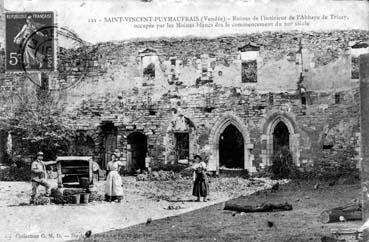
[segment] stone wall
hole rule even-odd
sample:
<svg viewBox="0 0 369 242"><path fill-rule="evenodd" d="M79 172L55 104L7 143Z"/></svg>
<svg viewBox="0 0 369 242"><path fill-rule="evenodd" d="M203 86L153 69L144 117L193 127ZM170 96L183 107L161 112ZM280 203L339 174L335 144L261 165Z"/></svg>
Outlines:
<svg viewBox="0 0 369 242"><path fill-rule="evenodd" d="M203 39L198 38L141 40L112 43L102 43L92 46L81 47L76 50L60 49L58 71L49 75L49 84L61 122L67 123L72 129L87 133L94 142L94 152L101 165L105 163L111 148L119 149L122 154L122 159L128 163L132 161L132 146L129 142L129 136L137 131L147 137L147 153L151 158L151 166L176 162L174 132L189 132L189 160L196 154L201 154L207 159L211 170L219 170L219 140L224 129L231 124L239 130L244 142L244 168L253 172L270 165L273 152L273 131L278 122L282 122L287 126L289 134L289 147L297 166L309 168L324 155L352 144L358 149L357 135L359 131L358 106L358 81L351 78L350 41L368 41L368 32L354 31L340 31L328 33L271 33ZM19 92L31 96L37 88L21 76L7 74L1 80L0 89L3 94L0 107L1 117L8 117L19 104L16 97ZM241 79L242 47L250 43L260 47L257 58L257 83L243 83ZM189 121L189 128L179 131L169 127L183 116ZM155 77L146 78L143 73L145 61L152 62L155 67ZM111 122L117 129L112 133L107 133L101 129L103 122ZM301 38L302 58L299 60L299 42ZM300 75L302 69L304 78L301 82ZM204 63L208 72L203 73ZM304 92L298 91L302 85Z"/></svg>

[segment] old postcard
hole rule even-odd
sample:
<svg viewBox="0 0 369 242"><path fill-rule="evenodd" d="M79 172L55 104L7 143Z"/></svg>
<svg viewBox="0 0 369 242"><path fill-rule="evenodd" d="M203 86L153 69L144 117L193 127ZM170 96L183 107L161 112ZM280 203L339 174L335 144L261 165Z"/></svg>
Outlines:
<svg viewBox="0 0 369 242"><path fill-rule="evenodd" d="M364 225L369 216L369 166L369 148L366 135L369 124L366 120L369 70L369 5L368 1L288 0L200 0L130 0L124 1L104 0L0 0L0 241L290 241L368 241L369 226Z"/></svg>

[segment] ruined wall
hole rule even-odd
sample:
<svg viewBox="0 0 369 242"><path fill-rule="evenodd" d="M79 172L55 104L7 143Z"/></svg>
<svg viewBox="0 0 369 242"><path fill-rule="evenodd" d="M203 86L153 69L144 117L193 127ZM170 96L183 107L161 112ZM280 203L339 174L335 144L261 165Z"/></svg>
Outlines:
<svg viewBox="0 0 369 242"><path fill-rule="evenodd" d="M123 160L129 159L127 137L134 132L141 132L147 136L148 153L152 158L152 165L176 162L171 155L173 144L168 127L181 113L195 125L190 137L190 159L195 154L200 153L208 159L210 168L214 170L219 168L218 145L220 134L228 124L234 124L243 135L245 151L245 168L255 171L271 164L272 150L273 123L282 120L288 126L290 135L290 149L293 153L295 163L302 167L308 167L325 154L352 144L357 148L358 117L358 83L351 78L351 61L349 41L366 41L369 37L367 32L353 31L343 31L330 33L265 33L252 35L223 37L212 39L176 39L140 40L116 43L103 43L74 50L60 49L58 72L48 76L52 94L59 100L57 104L61 120L77 130L85 130L91 133L95 143L95 153L101 160L106 149L100 128L103 121L111 121L117 128L117 147L122 153ZM257 59L257 83L243 83L241 79L242 54L240 49L250 42L261 47ZM151 59L155 67L155 78L146 78L143 74L145 56L156 56ZM23 85L21 80L7 75L0 85L2 92L10 85ZM304 74L304 104L297 88L301 69ZM3 98L1 102L2 114L10 111L15 104L8 104L9 98ZM302 46L302 63L297 61L300 37ZM202 71L204 59L206 63L207 72L204 78ZM325 142L330 149L323 150Z"/></svg>
<svg viewBox="0 0 369 242"><path fill-rule="evenodd" d="M178 79L173 85L177 83L186 86L193 86L201 75L201 54L207 54L213 82L225 86L239 87L244 86L251 86L263 92L274 91L295 91L296 76L301 71L301 64L296 64L294 54L299 50L299 39L302 38L304 70L308 89L322 91L340 87L351 87L347 81L350 77L350 59L348 42L352 40L359 41L366 40L368 36L360 32L351 32L317 33L302 34L292 33L270 33L258 34L250 36L226 37L214 39L177 39L136 41L117 43L102 43L93 47L89 47L89 58L95 60L96 69L107 71L103 75L104 79L90 78L96 82L103 82L103 84L96 83L90 87L86 86L85 94L91 91L96 94L95 86L99 87L99 91L103 92L136 87L140 88L144 85L153 84L142 81L142 67L139 52L147 48L155 50L159 60L155 63L156 69L155 88L162 87L166 88L170 85L168 79L168 61L173 57L179 62L176 66L176 72ZM260 46L260 53L258 58L257 83L241 83L241 56L238 49L251 41ZM78 55L62 55L60 62L71 64L71 60L63 60L63 58L74 58ZM74 61L77 69L85 63L81 56L81 61ZM334 77L327 75L334 72ZM108 82L109 86L103 85ZM329 69L333 70L327 73Z"/></svg>

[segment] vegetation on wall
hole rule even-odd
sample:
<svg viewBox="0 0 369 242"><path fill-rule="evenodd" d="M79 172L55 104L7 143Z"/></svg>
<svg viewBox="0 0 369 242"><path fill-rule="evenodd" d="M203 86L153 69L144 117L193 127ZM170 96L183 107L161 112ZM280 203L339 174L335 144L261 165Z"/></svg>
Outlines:
<svg viewBox="0 0 369 242"><path fill-rule="evenodd" d="M73 128L69 126L63 121L62 117L55 108L58 100L54 97L46 90L39 89L33 98L31 95L18 95L18 103L14 108L14 113L7 120L7 127L10 130L16 145L14 146L13 155L18 154L16 153L33 155L42 150L45 154L45 159L55 159L57 155L66 154L68 151L69 139L74 133Z"/></svg>

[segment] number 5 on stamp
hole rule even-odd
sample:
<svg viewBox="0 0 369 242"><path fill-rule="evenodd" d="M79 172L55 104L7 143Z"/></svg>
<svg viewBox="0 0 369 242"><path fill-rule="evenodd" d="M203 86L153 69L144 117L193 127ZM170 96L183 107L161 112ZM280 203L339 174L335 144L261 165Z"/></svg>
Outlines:
<svg viewBox="0 0 369 242"><path fill-rule="evenodd" d="M5 32L6 66L6 71L18 72L39 71L53 71L55 68L56 57L55 59L55 51L54 16L54 12L9 12L5 14Z"/></svg>

